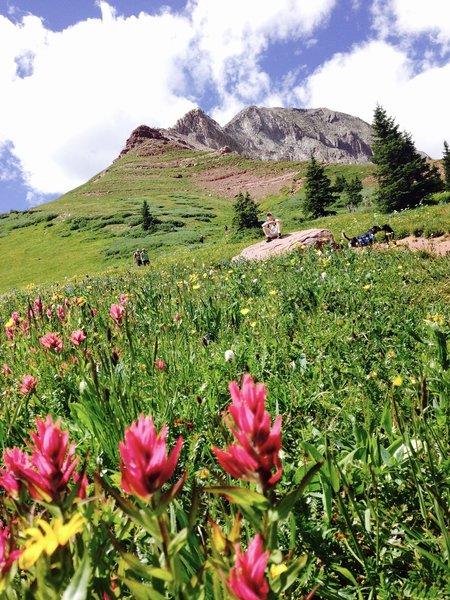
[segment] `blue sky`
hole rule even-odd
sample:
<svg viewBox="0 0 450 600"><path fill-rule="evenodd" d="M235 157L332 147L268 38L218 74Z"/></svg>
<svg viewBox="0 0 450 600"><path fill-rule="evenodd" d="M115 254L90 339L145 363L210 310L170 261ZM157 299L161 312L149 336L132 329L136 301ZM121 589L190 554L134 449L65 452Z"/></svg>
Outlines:
<svg viewBox="0 0 450 600"><path fill-rule="evenodd" d="M244 107L251 105L308 108L325 107L357 116L371 123L376 104L381 104L402 129L410 133L417 147L436 159L442 157L444 139L450 142L450 112L447 105L450 86L450 0L231 0L146 0L0 0L0 212L28 208L61 196L108 166L118 155L131 131L140 124L169 128L190 109L199 106L223 126Z"/></svg>

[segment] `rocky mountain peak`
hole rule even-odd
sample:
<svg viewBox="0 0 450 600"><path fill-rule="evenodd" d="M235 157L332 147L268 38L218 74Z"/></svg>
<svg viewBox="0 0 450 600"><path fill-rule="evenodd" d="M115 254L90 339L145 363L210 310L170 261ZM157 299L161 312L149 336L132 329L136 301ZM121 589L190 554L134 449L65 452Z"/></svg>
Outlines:
<svg viewBox="0 0 450 600"><path fill-rule="evenodd" d="M167 130L172 134L177 134L182 136L190 143L198 147L203 147L207 149L218 149L224 146L229 146L233 148L234 142L224 132L222 128L215 120L210 117L200 108L194 108L177 121L175 125Z"/></svg>
<svg viewBox="0 0 450 600"><path fill-rule="evenodd" d="M121 156L132 148L151 138L178 142L184 147L205 150L217 150L226 147L244 156L264 161L308 161L313 155L319 162L352 163L362 163L369 162L372 156L371 143L372 127L359 118L323 107L314 109L286 108L279 107L269 108L251 105L242 110L223 127L198 107L191 110L176 122L174 126L168 129L156 129L143 125L135 129L128 140Z"/></svg>

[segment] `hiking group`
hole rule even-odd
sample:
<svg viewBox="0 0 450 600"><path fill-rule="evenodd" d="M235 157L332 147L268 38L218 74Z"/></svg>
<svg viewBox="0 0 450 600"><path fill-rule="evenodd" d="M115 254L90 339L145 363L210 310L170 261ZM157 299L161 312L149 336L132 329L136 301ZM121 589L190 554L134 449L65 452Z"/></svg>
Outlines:
<svg viewBox="0 0 450 600"><path fill-rule="evenodd" d="M149 259L148 254L146 249L136 249L136 250L133 255L133 257L134 261L137 266L145 266L149 265Z"/></svg>

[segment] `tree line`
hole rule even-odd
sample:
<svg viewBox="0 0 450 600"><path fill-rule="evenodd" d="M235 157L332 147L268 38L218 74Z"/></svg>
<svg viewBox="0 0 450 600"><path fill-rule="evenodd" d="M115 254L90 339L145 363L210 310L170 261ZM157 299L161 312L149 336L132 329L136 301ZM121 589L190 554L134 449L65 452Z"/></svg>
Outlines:
<svg viewBox="0 0 450 600"><path fill-rule="evenodd" d="M378 185L373 199L377 207L383 214L415 207L428 202L434 193L442 191L450 191L450 151L448 143L444 140L443 163L443 179L436 166L431 164L417 151L409 133L401 131L393 118L388 116L385 110L379 105L375 108L372 126L373 134L372 150L373 154L372 160L376 167L375 177ZM318 218L330 214L330 208L336 201L339 195L343 194L345 205L352 210L363 202L363 184L358 175L347 181L343 175L338 175L333 184L325 171L325 167L312 156L307 166L304 189L303 211L308 218ZM239 194L234 205L233 227L238 230L256 227L259 225L257 206L248 193Z"/></svg>
<svg viewBox="0 0 450 600"><path fill-rule="evenodd" d="M375 176L378 184L373 198L378 209L384 213L389 213L415 207L428 202L433 193L444 191L450 192L450 151L448 143L444 141L443 159L443 179L436 167L428 162L416 149L410 134L400 130L394 119L388 115L380 105L375 108L372 126L373 135L372 148L373 155L372 161L376 166ZM330 208L342 194L345 205L351 210L357 208L363 201L363 184L358 175L347 181L343 175L337 175L333 184L325 171L325 167L312 156L307 166L304 189L303 211L306 217L313 219L330 214ZM248 192L237 195L234 205L233 229L237 231L259 227L258 206ZM143 229L150 233L155 231L160 221L150 213L148 203L144 200L141 212Z"/></svg>

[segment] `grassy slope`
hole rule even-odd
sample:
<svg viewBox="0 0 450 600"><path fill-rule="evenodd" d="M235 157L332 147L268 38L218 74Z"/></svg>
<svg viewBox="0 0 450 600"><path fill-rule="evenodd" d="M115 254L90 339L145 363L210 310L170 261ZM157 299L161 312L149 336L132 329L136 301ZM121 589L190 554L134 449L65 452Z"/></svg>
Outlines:
<svg viewBox="0 0 450 600"><path fill-rule="evenodd" d="M144 146L132 151L85 184L54 201L30 211L2 216L0 220L0 292L33 284L42 284L61 281L65 278L119 269L132 265L132 253L136 247L146 247L154 264L195 259L207 262L218 262L231 257L258 237L237 241L230 235L224 238L224 224L230 225L233 212L231 199L217 196L197 185L194 176L203 170L213 174L215 169L228 169L262 175L282 173L287 163L266 163L253 161L234 155L220 155L182 150L167 145L163 147ZM276 197L269 197L261 202L261 215L269 206L283 218L285 231L317 226L328 226L339 240L343 227L352 235L375 223L386 219L369 208L354 214L343 213L313 223L304 221L301 212L301 192L293 194L286 188ZM404 235L420 229L427 222L430 231L450 230L449 206L432 207L389 218L396 232ZM340 165L329 167L328 173L332 180L338 172L350 178L356 175L367 180L363 194L369 199L373 189L370 176L375 168L371 165ZM145 198L153 215L162 221L157 232L146 234L139 225L140 211ZM289 163L289 169L298 171L298 178L305 175L307 163Z"/></svg>

